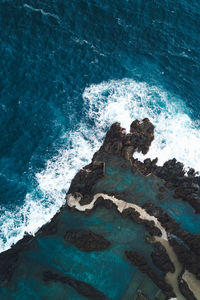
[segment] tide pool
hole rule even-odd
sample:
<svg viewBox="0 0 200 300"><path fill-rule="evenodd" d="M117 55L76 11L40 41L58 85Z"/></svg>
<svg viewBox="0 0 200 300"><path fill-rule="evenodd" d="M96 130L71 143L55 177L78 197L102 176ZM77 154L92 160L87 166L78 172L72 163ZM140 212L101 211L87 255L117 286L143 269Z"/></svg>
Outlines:
<svg viewBox="0 0 200 300"><path fill-rule="evenodd" d="M173 192L165 188L165 192L163 193L164 199L159 201L158 197L159 191L159 187L163 187L163 184L161 180L151 175L147 177L143 176L138 173L132 173L130 167L123 167L126 161L118 157L112 158L112 160L108 157L106 164L106 171L105 178L101 179L96 185L94 189L96 193L103 190L106 192L125 192L126 196L126 200L130 202L135 202L141 205L145 203L148 200L150 200L157 205L162 207L168 214L178 222L180 222L182 228L192 233L200 233L200 216L197 214L195 214L193 209L188 203L181 200L173 198Z"/></svg>
<svg viewBox="0 0 200 300"><path fill-rule="evenodd" d="M84 297L80 296L72 289L67 286L63 286L59 283L50 283L47 287L42 280L42 272L48 270L59 273L69 275L76 279L89 283L99 290L106 294L109 299L121 299L129 293L136 296L138 288L147 293L152 300L155 293L161 293L155 284L144 274L139 271L136 267L132 266L125 256L125 250L133 250L138 251L144 255L150 265L158 271L151 261L151 253L154 249L153 245L145 242L146 231L143 226L133 223L131 220L122 218L120 214L114 210L108 210L104 208L98 208L88 216L78 212L71 212L63 210L60 217L58 227L58 232L56 236L37 237L35 241L31 244L31 250L23 251L20 255L20 264L15 272L11 282L7 288L1 289L1 296L12 295L13 298L18 299L24 294L29 295L34 299L44 299L49 285L52 295L48 294L50 299L54 299L54 295L58 292L61 298L67 293L69 299L84 299ZM81 251L63 239L66 230L73 229L89 229L102 235L111 242L110 248L105 251L96 251L89 253Z"/></svg>

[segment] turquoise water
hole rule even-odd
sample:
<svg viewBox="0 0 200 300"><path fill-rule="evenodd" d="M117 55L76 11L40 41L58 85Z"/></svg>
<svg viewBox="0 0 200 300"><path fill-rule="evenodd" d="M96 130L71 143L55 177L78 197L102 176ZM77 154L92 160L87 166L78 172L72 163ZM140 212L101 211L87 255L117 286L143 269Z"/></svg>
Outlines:
<svg viewBox="0 0 200 300"><path fill-rule="evenodd" d="M73 289L58 283L50 283L46 286L42 280L42 272L48 270L59 273L69 275L76 279L89 283L105 294L109 299L118 300L129 300L136 296L138 290L141 290L153 300L156 294L159 299L164 299L162 293L154 283L144 274L139 271L137 267L132 266L125 256L125 250L132 250L143 254L149 265L156 271L162 273L152 262L151 255L154 249L153 245L144 241L148 235L143 225L135 224L128 218L122 218L120 214L114 209L98 208L88 215L78 212L71 212L67 210L63 210L59 217L58 230L57 236L36 237L35 241L31 244L31 250L23 251L20 255L20 263L7 287L1 289L1 298L4 299L35 299L45 299L48 292L52 292L48 299L53 299L59 295L60 299L64 299L66 292L69 300L84 299ZM183 228L191 232L195 233L199 232L199 216L194 214L192 208L186 203L177 199L173 199L170 191L165 191L163 200L158 200L159 187L162 186L162 182L158 179L151 176L145 177L137 173L132 173L130 167L125 166L125 160L121 158L107 155L106 161L105 177L97 182L93 188L94 193L103 192L118 192L126 194L125 199L131 202L138 203L140 206L150 199L155 203L160 206L176 220L180 222ZM105 251L96 251L89 253L81 251L74 246L64 240L65 232L70 229L89 229L102 235L111 242L110 248Z"/></svg>
<svg viewBox="0 0 200 300"><path fill-rule="evenodd" d="M45 223L49 221L64 203L65 195L76 172L90 161L94 152L99 148L110 125L118 120L128 129L131 121L136 118L149 117L155 126L155 139L147 156L154 158L158 155L159 165L171 158L175 157L187 166L191 166L200 171L200 125L199 85L200 51L199 35L200 21L199 15L200 5L198 1L147 0L82 0L72 1L54 0L50 1L30 0L0 0L0 114L1 137L0 142L0 251L4 251L23 237L25 232L33 234ZM139 238L144 236L144 228L120 219L114 212L102 210L95 212L93 216L85 217L80 214L71 216L68 212L63 220L67 227L89 227L105 233L113 242L111 249L101 253L86 254L63 242L61 238L38 238L31 253L22 254L23 264L14 276L15 280L7 289L2 289L6 299L46 299L47 293L54 299L70 293L69 300L82 299L73 289L52 283L47 286L41 285L40 276L42 268L50 268L71 274L93 284L114 299L118 299L127 293L133 293L128 287L131 280L133 290L144 281L146 294L155 295L155 287L150 280L129 264L124 258L123 253L126 247L141 248L151 265L150 254L152 248ZM181 201L172 199L171 194L167 192L163 201L157 202L157 182L150 177L145 180L140 176L108 165L103 189L121 191L126 190L129 194L129 202L133 199L140 204L151 198L191 232L200 232L200 221L189 206ZM109 265L107 282L101 272L101 268L107 269ZM96 263L98 271L97 278L94 267ZM114 290L115 280L119 283Z"/></svg>
<svg viewBox="0 0 200 300"><path fill-rule="evenodd" d="M82 213L71 213L63 210L59 224L57 236L37 237L30 250L21 253L20 258L20 264L13 276L11 284L7 287L2 289L2 300L4 295L10 299L24 299L44 299L49 286L53 294L48 293L48 299L54 299L55 295L60 295L60 299L64 299L65 292L70 299L85 299L75 293L76 292L67 286L65 287L60 284L51 283L46 287L42 281L42 273L45 269L70 275L75 278L89 283L107 295L109 299L119 300L126 296L128 292L134 295L139 288L153 297L159 290L156 286L146 275L141 273L137 268L132 266L125 256L124 251L130 249L141 252L155 269L152 263L150 254L153 250L153 246L145 242L144 238L146 234L143 226L135 224L127 219L123 219L120 214L113 210L107 210L103 208L99 208L90 215L85 217ZM105 251L95 251L91 253L83 252L79 250L72 245L64 241L63 237L65 232L69 228L83 229L86 228L102 234L111 242L110 248Z"/></svg>
<svg viewBox="0 0 200 300"><path fill-rule="evenodd" d="M155 140L148 155L152 157L158 156L160 164L174 156L185 164L200 170L199 97L200 91L199 78L200 56L199 30L200 24L198 1L182 0L178 1L168 0L158 1L134 0L84 0L70 1L54 0L50 1L30 0L0 0L0 7L0 110L0 123L1 127L0 152L0 251L7 249L23 237L24 232L34 233L45 223L49 221L63 203L65 194L75 173L89 161L102 142L106 131L113 122L119 121L128 129L131 121L136 118L149 117L156 127Z"/></svg>
<svg viewBox="0 0 200 300"><path fill-rule="evenodd" d="M123 165L126 162L123 160L116 157L111 160L109 158L106 162L106 177L99 181L95 187L96 192L102 191L113 192L126 192L126 200L130 202L135 202L141 205L145 203L148 199L149 200L153 201L156 205L160 206L173 218L180 223L183 229L187 230L192 233L200 233L200 218L199 214L195 214L193 209L188 203L181 200L173 198L173 193L165 188L166 191L163 193L164 199L160 200L158 199L159 189L163 184L161 180L152 176L145 177L137 173L132 173L130 168L124 168Z"/></svg>

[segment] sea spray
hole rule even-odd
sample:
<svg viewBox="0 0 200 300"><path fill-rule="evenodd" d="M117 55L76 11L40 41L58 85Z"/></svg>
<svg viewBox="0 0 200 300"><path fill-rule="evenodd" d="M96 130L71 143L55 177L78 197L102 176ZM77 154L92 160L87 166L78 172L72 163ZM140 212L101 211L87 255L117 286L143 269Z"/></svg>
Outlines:
<svg viewBox="0 0 200 300"><path fill-rule="evenodd" d="M8 211L4 207L0 207L2 214L0 218L0 251L4 251L23 237L25 232L33 234L44 224L48 222L60 208L65 201L65 195L69 187L71 181L75 174L80 168L89 163L94 153L100 146L108 128L114 122L119 121L128 131L131 120L148 117L155 126L155 138L147 155L135 154L135 156L142 160L147 157L153 158L158 157L158 162L161 166L166 160L174 157L178 160L184 163L186 167L191 166L200 172L200 155L198 150L200 145L200 140L199 129L197 128L187 112L187 108L181 100L174 98L160 88L155 86L151 86L143 82L137 82L131 79L125 79L121 80L104 82L87 87L83 94L83 99L85 107L85 119L81 120L79 128L75 131L67 132L65 136L68 136L66 147L60 149L59 154L46 162L46 168L39 173L35 174L36 185L33 191L27 194L24 203L22 207L16 207L14 211Z"/></svg>
<svg viewBox="0 0 200 300"><path fill-rule="evenodd" d="M104 130L114 122L119 121L128 131L131 122L135 119L140 119L148 117L155 126L155 137L149 152L145 156L139 153L134 156L142 160L148 157L153 158L158 157L158 164L161 165L167 160L175 157L179 161L184 163L185 167L192 167L200 172L200 155L199 151L200 141L200 129L197 123L191 120L189 109L186 104L176 97L167 93L167 92L156 86L151 86L144 82L137 82L131 79L120 80L105 82L91 86L85 89L83 96L85 104L89 106L89 117L94 120L96 127Z"/></svg>

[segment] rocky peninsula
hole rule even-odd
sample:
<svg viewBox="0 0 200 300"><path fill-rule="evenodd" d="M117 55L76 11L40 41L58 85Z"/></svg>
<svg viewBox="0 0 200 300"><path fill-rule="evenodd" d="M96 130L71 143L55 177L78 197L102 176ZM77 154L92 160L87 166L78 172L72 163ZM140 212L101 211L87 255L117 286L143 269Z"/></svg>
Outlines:
<svg viewBox="0 0 200 300"><path fill-rule="evenodd" d="M126 300L137 299L170 299L187 300L200 299L200 231L189 230L184 223L179 220L169 204L176 204L176 213L180 216L180 207L188 207L188 214L184 217L192 219L196 223L200 222L200 177L193 168L185 171L183 164L173 159L168 161L162 166L157 165L158 159L145 159L143 163L134 157L135 152L147 153L154 139L154 125L146 118L142 120L136 120L131 123L129 133L118 123L114 123L107 133L102 146L94 155L91 163L80 170L73 179L66 197L66 203L48 224L44 225L38 232L35 237L27 235L10 249L0 254L0 293L3 299L9 289L18 295L19 285L27 275L32 281L36 280L40 287L41 299L45 293L45 288L50 286L53 291L57 290L63 298L67 290L70 299L120 299ZM126 287L120 287L120 281L113 274L109 276L109 269L115 266L119 271L119 265L129 269L131 275ZM107 292L110 287L102 286L97 276L105 278L116 286L116 291L119 285L119 292L113 291ZM87 262L88 276L82 266ZM105 257L109 257L108 262L104 263ZM113 266L113 259L118 261ZM41 258L46 254L45 261ZM121 229L125 233L120 235ZM70 263L74 256L74 263ZM131 227L130 233L126 232ZM137 231L139 236L134 236ZM97 267L99 272L94 272ZM95 213L96 219L92 219ZM109 218L113 218L111 224ZM115 222L116 217L120 220ZM125 227L123 222L127 222Z"/></svg>

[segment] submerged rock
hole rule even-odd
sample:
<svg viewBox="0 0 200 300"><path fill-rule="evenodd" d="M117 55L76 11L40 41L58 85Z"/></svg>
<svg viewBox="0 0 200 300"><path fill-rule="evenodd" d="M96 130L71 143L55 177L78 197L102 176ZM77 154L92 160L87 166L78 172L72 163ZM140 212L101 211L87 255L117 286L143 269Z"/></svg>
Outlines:
<svg viewBox="0 0 200 300"><path fill-rule="evenodd" d="M128 259L130 260L133 265L139 267L139 268L142 272L147 274L152 280L165 294L165 295L169 298L167 299L176 297L171 286L165 282L165 278L159 273L158 273L151 268L146 261L143 255L137 252L131 251L126 251L125 253Z"/></svg>
<svg viewBox="0 0 200 300"><path fill-rule="evenodd" d="M106 135L103 145L100 149L94 156L95 159L100 156L103 152L123 157L126 160L131 162L132 173L139 172L145 176L153 174L162 179L167 187L174 190L174 197L179 198L187 202L195 209L196 213L200 213L200 197L199 193L200 187L200 178L195 170L191 169L186 173L183 164L179 162L174 158L165 162L163 166L157 166L158 159L156 158L152 160L148 158L141 162L134 158L133 155L136 151L146 154L154 138L154 127L147 117L141 121L137 120L133 121L130 127L130 133L127 134L118 122L112 125ZM159 198L161 199L164 197L159 194Z"/></svg>
<svg viewBox="0 0 200 300"><path fill-rule="evenodd" d="M95 288L91 285L82 281L77 280L74 278L68 275L62 276L56 273L54 273L50 271L46 271L44 272L43 273L43 278L44 282L51 282L49 281L59 282L63 284L66 284L72 287L80 294L89 299L96 300L105 300L107 299L106 295L101 292Z"/></svg>
<svg viewBox="0 0 200 300"><path fill-rule="evenodd" d="M76 175L72 181L68 192L72 195L75 200L79 201L79 208L88 207L83 213L88 214L90 213L90 204L95 194L95 186L100 179L100 185L104 176L109 181L105 174L105 163L114 157L119 159L119 163L118 167L124 170L131 170L145 176L152 174L161 179L163 186L158 189L157 195L160 200L163 199L163 193L170 189L174 192L174 197L183 199L189 203L195 209L196 213L200 213L200 200L199 196L200 188L200 178L193 169L190 169L186 175L183 164L173 159L168 161L162 166L157 166L157 157L153 160L147 158L142 162L133 158L133 154L138 151L146 155L154 138L154 125L146 118L141 121L135 120L130 127L130 133L126 134L125 130L121 127L119 123L114 123L106 135L105 141L99 151L95 153L91 163L80 170ZM131 196L125 191L120 191L120 188L110 192L110 199L105 199L99 195L91 211L102 206L108 209L115 209L124 217L130 218L134 223L141 224L151 236L147 241L155 242L155 237L162 237L162 228L165 232L164 239L169 240L179 261L185 269L196 275L200 280L200 234L192 234L182 229L179 223L178 223L163 210L150 201L147 201L142 207L150 216L154 216L156 220L141 218L140 213L132 207L127 208L127 199ZM107 250L111 243L101 235L86 229L73 229L67 230L65 234L66 227L62 228L65 213L69 206L65 205L61 209L48 224L44 225L36 234L36 238L31 236L26 236L19 242L10 249L0 254L0 285L3 286L9 283L15 270L21 261L21 253L24 249L29 250L27 245L34 246L33 240L37 242L37 238L40 234L45 240L47 235L49 240L57 235L63 238L68 242L73 244L82 251L92 251ZM147 274L152 280L165 294L167 298L175 297L172 287L165 280L165 276L151 268L143 255L137 252L130 251L126 251L127 258L143 272ZM45 282L53 281L67 284L76 289L78 293L90 299L106 299L105 295L87 283L77 280L69 276L59 274L48 271L43 273L43 278ZM158 242L154 243L155 251L151 254L153 263L165 273L169 272L173 273L175 268L163 246ZM187 299L193 300L192 293L186 283L180 277L179 284L180 290ZM113 194L117 199L122 199L120 208L112 200ZM109 194L109 191L105 192L103 187L99 194L105 193ZM71 210L75 210L74 201ZM135 183L130 187L134 189ZM158 221L161 226L158 229ZM65 248L67 243L63 243ZM61 211L64 212L61 217Z"/></svg>
<svg viewBox="0 0 200 300"><path fill-rule="evenodd" d="M163 227L167 230L167 232L171 234L171 238L169 240L178 258L185 268L191 272L191 273L195 274L198 279L200 279L200 234L193 234L181 228L179 223L175 221L165 212L159 207L155 206L155 204L149 201L143 206L150 215L156 216L161 223Z"/></svg>
<svg viewBox="0 0 200 300"><path fill-rule="evenodd" d="M23 238L15 244L12 248L0 253L0 287L2 287L8 283L11 279L14 272L19 262L19 256L22 251L27 248L27 246L31 243L34 238L33 236L26 234Z"/></svg>
<svg viewBox="0 0 200 300"><path fill-rule="evenodd" d="M83 251L90 252L90 251L105 250L110 246L110 242L107 240L101 235L96 233L89 230L68 230L65 234L64 239L68 242L72 243L73 244L79 249Z"/></svg>
<svg viewBox="0 0 200 300"><path fill-rule="evenodd" d="M143 292L139 292L137 298L137 300L149 300L149 298L145 295L141 293Z"/></svg>
<svg viewBox="0 0 200 300"><path fill-rule="evenodd" d="M184 279L182 277L182 273L179 277L178 281L179 287L180 290L183 295L183 297L184 295L186 299L191 300L198 300L194 295L190 289L189 289L188 285ZM181 272L184 273L184 272L185 271Z"/></svg>

